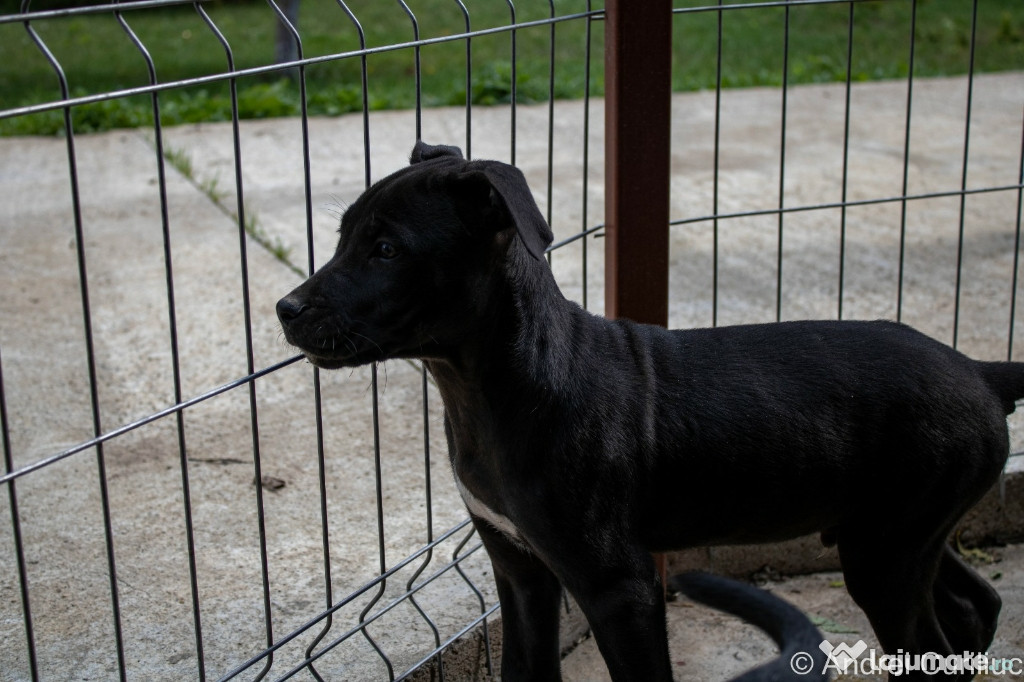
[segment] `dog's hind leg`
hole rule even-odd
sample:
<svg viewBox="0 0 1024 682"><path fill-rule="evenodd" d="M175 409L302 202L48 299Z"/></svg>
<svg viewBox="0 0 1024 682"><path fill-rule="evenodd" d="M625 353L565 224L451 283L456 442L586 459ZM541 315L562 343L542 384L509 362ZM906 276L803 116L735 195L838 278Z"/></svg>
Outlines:
<svg viewBox="0 0 1024 682"><path fill-rule="evenodd" d="M502 642L501 679L506 682L530 681L555 682L560 681L559 614L562 591L559 581L538 557L509 539L486 522L474 518L475 524L490 557L501 606Z"/></svg>
<svg viewBox="0 0 1024 682"><path fill-rule="evenodd" d="M882 538L865 528L840 528L837 545L847 588L851 596L866 614L885 652L889 654L905 653L911 656L933 653L944 657L955 653L941 626L932 595L944 549L944 537L933 538L925 547L913 544L914 534L888 531ZM890 679L907 680L929 680L937 678L918 669ZM939 679L958 679L953 676Z"/></svg>
<svg viewBox="0 0 1024 682"><path fill-rule="evenodd" d="M1001 603L998 593L956 554L951 546L945 545L934 589L935 608L942 628L955 652L985 653L995 634Z"/></svg>

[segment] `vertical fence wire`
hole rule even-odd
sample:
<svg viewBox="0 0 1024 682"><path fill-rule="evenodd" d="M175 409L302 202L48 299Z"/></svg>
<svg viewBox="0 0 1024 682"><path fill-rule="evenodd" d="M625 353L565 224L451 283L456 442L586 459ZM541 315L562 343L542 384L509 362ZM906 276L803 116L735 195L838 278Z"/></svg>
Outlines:
<svg viewBox="0 0 1024 682"><path fill-rule="evenodd" d="M237 86L237 79L233 77L228 80L231 121L232 154L233 162L233 179L236 197L236 217L238 225L245 226L245 214L242 169L241 137L238 112L239 108ZM194 9L211 32L224 51L228 73L234 73L235 69L234 53L226 37L208 14L200 2L194 2ZM201 637L201 632L197 629L197 653L200 678L205 680L204 646ZM245 254L243 238L242 254ZM242 255L243 271L245 259Z"/></svg>
<svg viewBox="0 0 1024 682"><path fill-rule="evenodd" d="M63 111L63 127L65 135L73 218L76 255L82 311L93 437L99 437L103 432L91 307L88 284L88 273L83 220L82 215L72 111L70 106L64 106ZM117 663L118 677L123 682L126 678L126 664L122 622L108 484L103 443L96 443L95 450L98 482L103 520L103 526ZM30 37L52 68L59 82L62 100L68 100L70 93L68 82L62 66L33 27L27 21L23 23ZM21 7L23 12L29 11L29 0L23 0Z"/></svg>
<svg viewBox="0 0 1024 682"><path fill-rule="evenodd" d="M969 157L975 63L977 24L978 0L973 0L972 11L966 103L960 196L958 235L956 269L954 316L953 322L952 345L955 349L958 345L959 333L960 311L965 232L967 188Z"/></svg>
<svg viewBox="0 0 1024 682"><path fill-rule="evenodd" d="M445 676L444 672L443 657L440 652L441 642L440 632L435 622L415 598L414 585L430 564L433 558L433 508L431 476L429 412L428 393L429 388L428 373L425 366L421 368L421 384L423 436L425 527L425 543L430 549L419 566L406 583L406 590L410 594L409 601L430 629L437 654L434 660L440 679L444 680Z"/></svg>
<svg viewBox="0 0 1024 682"><path fill-rule="evenodd" d="M1021 136L1021 148L1017 176L1018 182L1015 221L1013 263L1012 267L1011 288L1006 358L1008 362L1013 360L1014 346L1014 330L1016 317L1017 289L1019 274L1022 222L1024 215L1024 115L1022 115ZM999 479L999 496L1000 502L1005 504L1006 496L1006 490L1007 466L1004 466Z"/></svg>
<svg viewBox="0 0 1024 682"><path fill-rule="evenodd" d="M896 320L902 321L905 280L907 222L907 215L909 188L910 158L913 102L913 93L915 62L918 7L918 0L912 0L909 36L909 47L903 157L902 184L900 206L900 220L897 283Z"/></svg>
<svg viewBox="0 0 1024 682"><path fill-rule="evenodd" d="M29 672L33 682L39 679L38 664L31 606L29 583L16 488L16 480L9 480L7 484L9 504L12 521L12 536L17 563L18 579L26 643ZM12 444L10 438L10 427L8 418L3 370L2 352L0 352L0 444L3 448L5 472L10 473L14 470Z"/></svg>
<svg viewBox="0 0 1024 682"><path fill-rule="evenodd" d="M455 548L451 556L451 560L458 574L473 593L479 605L482 619L482 632L484 640L485 664L488 675L492 675L493 671L491 654L490 637L488 622L486 618L488 611L486 600L482 592L465 572L462 566L462 558L479 549L481 545L479 543L462 554L469 542L477 534L472 527Z"/></svg>
<svg viewBox="0 0 1024 682"><path fill-rule="evenodd" d="M473 101L472 80L472 39L469 35L472 31L471 19L469 11L462 0L455 0L463 18L465 31L467 35L465 39L465 62L466 66L465 73L465 139L464 143L465 155L466 159L472 159L472 105Z"/></svg>
<svg viewBox="0 0 1024 682"><path fill-rule="evenodd" d="M266 658L264 667L256 674L255 680L261 680L266 677L274 663L273 647L274 643L273 613L264 499L257 388L255 381L247 383L248 393L255 490L255 503L256 509L264 622L265 642L270 652ZM235 159L237 224L239 245L239 257L245 345L246 371L251 376L255 370L255 364L252 325L252 312L248 266L247 226L242 177L242 159L240 153L240 132L237 115L237 92L233 89L232 108L234 132L238 141Z"/></svg>
<svg viewBox="0 0 1024 682"><path fill-rule="evenodd" d="M712 327L718 327L719 289L719 242L720 238L719 213L721 130L723 25L724 15L722 8L724 0L718 0L718 10L716 14L716 64L712 171L713 175L712 184L712 319L711 323Z"/></svg>
<svg viewBox="0 0 1024 682"><path fill-rule="evenodd" d="M415 140L422 140L422 81L421 58L420 31L419 21L414 13L404 0L396 0L411 23L414 45L413 51L414 55L415 121Z"/></svg>
<svg viewBox="0 0 1024 682"><path fill-rule="evenodd" d="M785 4L784 11L783 53L781 93L780 150L779 165L778 215L777 260L776 305L775 314L776 321L782 320L784 239L786 158L789 80L791 9L790 4Z"/></svg>
<svg viewBox="0 0 1024 682"><path fill-rule="evenodd" d="M387 573L387 565L384 522L382 469L380 452L379 397L378 372L377 364L373 363L371 377L372 395L372 419L378 543L379 570L381 577ZM422 140L422 80L420 30L419 22L415 14L404 0L397 0L398 4L409 19L413 33L414 49L415 125L415 139ZM361 633L384 663L389 680L395 680L394 664L370 634L366 624L367 616L383 597L387 588L387 579L380 581L378 590L360 613L359 618ZM424 390L422 397L425 409L427 396ZM369 159L369 146L364 153Z"/></svg>
<svg viewBox="0 0 1024 682"><path fill-rule="evenodd" d="M433 502L431 476L431 467L429 399L429 382L428 371L425 365L420 365L421 384L420 391L422 409L424 497L425 513L425 545L431 547L406 583L406 589L409 594L409 601L430 630L433 639L435 654L432 661L440 680L445 680L444 660L441 648L441 634L437 625L424 608L416 599L414 594L416 582L432 562L434 537L433 526ZM472 56L470 39L466 38L466 78L465 117L467 159L471 158L469 152L472 137L471 132L472 110L471 70ZM462 0L454 0L462 16L467 35L471 30L470 15Z"/></svg>
<svg viewBox="0 0 1024 682"><path fill-rule="evenodd" d="M317 470L324 591L324 601L328 614L321 629L305 649L305 656L308 661L307 670L319 682L325 681L310 660L312 653L333 627L333 614L330 609L334 602L332 572L330 528L327 492L327 479L322 406L322 395L319 368L313 367L312 373ZM300 63L296 71L299 88L300 122L303 176L303 192L305 216L305 231L307 246L307 273L312 274L315 269L315 254L313 232L312 190L307 86L303 44L298 29L289 17L274 0L267 0L294 44L296 58Z"/></svg>
<svg viewBox="0 0 1024 682"><path fill-rule="evenodd" d="M333 612L331 608L334 603L332 572L331 549L327 489L326 452L325 454L321 387L319 369L313 367L314 411L317 448L317 469L320 509L323 562L324 594L325 609L329 610L323 626L304 651L306 659L310 659L316 648L332 629L333 623ZM319 682L325 682L323 678L310 661L308 671ZM312 234L306 235L312 245Z"/></svg>
<svg viewBox="0 0 1024 682"><path fill-rule="evenodd" d="M547 157L547 168L545 194L546 200L545 218L549 226L554 230L553 197L554 175L553 157L554 147L555 80L556 60L555 56L556 34L556 24L552 23L549 28L548 37L548 104L547 108L548 118L548 124L546 144ZM554 19L555 11L553 0L549 0L549 16ZM549 267L551 263L551 255L548 251L547 256Z"/></svg>
<svg viewBox="0 0 1024 682"><path fill-rule="evenodd" d="M848 22L844 100L844 117L841 186L840 233L840 242L838 264L837 319L843 319L843 308L846 261L847 212L849 173L851 106L853 57L855 3L850 2L848 12Z"/></svg>
<svg viewBox="0 0 1024 682"><path fill-rule="evenodd" d="M228 80L230 100L233 165L236 202L236 218L239 242L239 257L245 333L246 365L248 373L252 375L254 368L254 360L249 293L245 203L237 79L233 76ZM256 394L255 381L249 381L248 391L257 513L258 532L260 545L260 565L262 585L265 635L268 648L273 647L273 634L265 522L263 510L261 466L259 444L259 434L256 407ZM224 50L228 71L233 74L236 70L234 53L227 39L198 2L194 4L201 17L215 35ZM269 671L273 663L273 652L268 655L264 668L257 674L256 679L263 679Z"/></svg>
<svg viewBox="0 0 1024 682"><path fill-rule="evenodd" d="M373 454L376 514L376 527L378 539L378 563L379 573L382 577L388 573L385 538L382 480L382 469L380 451L379 405L378 372L377 363L372 363L371 368L371 391L373 443ZM379 581L377 593L370 600L359 615L360 632L384 663L389 680L394 680L394 669L391 660L370 634L367 627L367 615L382 598L387 588L387 578Z"/></svg>
<svg viewBox="0 0 1024 682"><path fill-rule="evenodd" d="M510 23L513 27L510 31L510 112L510 129L511 133L510 148L510 164L516 165L517 108L517 33L514 27L516 23L516 10L512 0L506 0L510 14Z"/></svg>
<svg viewBox="0 0 1024 682"><path fill-rule="evenodd" d="M583 118L581 212L580 233L583 234L581 249L581 275L582 289L581 304L584 309L589 309L588 285L589 279L589 257L588 246L589 240L586 236L590 229L589 206L588 200L589 194L590 144L591 69L592 49L592 33L594 18L592 14L592 0L587 0L587 16L585 27ZM552 62L554 59L554 32L552 32ZM553 130L553 122L548 124ZM552 2L552 14L555 8Z"/></svg>
<svg viewBox="0 0 1024 682"><path fill-rule="evenodd" d="M375 487L379 562L379 570L382 577L387 573L387 561L386 556L382 480L382 469L380 453L379 404L378 381L378 368L376 362L372 366L371 382L372 390L372 417ZM415 137L418 141L422 136L422 79L419 23L414 13L403 0L397 0L411 22L413 37L416 42L414 49L415 125ZM377 593L359 615L359 623L362 627L360 632L384 662L389 680L394 680L395 676L393 663L370 635L368 629L363 625L367 615L383 596L386 590L387 583L386 579L382 579ZM366 146L365 155L369 158L370 147Z"/></svg>
<svg viewBox="0 0 1024 682"><path fill-rule="evenodd" d="M360 109L362 125L363 173L363 179L364 187L369 187L371 183L370 142L369 107L367 56L367 46L365 32L357 17L343 0L337 0L338 4L357 31L360 55ZM314 265L310 262L310 271Z"/></svg>
<svg viewBox="0 0 1024 682"><path fill-rule="evenodd" d="M1024 112L1022 112L1021 137L1021 150L1017 177L1018 183L1015 222L1014 252L1011 295L1007 347L1007 361L1013 361L1014 341L1014 330L1016 314L1017 294L1017 286L1019 279L1019 265L1021 241L1022 215L1024 217Z"/></svg>
<svg viewBox="0 0 1024 682"><path fill-rule="evenodd" d="M441 635L437 624L415 597L416 583L430 565L434 558L433 503L431 476L431 466L429 402L430 398L428 370L424 364L420 366L423 431L423 455L425 522L425 544L430 548L407 582L406 589L409 594L409 601L430 630L434 643L435 654L430 659L440 680L445 680L445 671ZM472 51L471 38L466 36L465 41L465 136L464 148L466 158L472 158ZM462 0L454 0L462 17L466 34L470 34L472 30L470 13ZM417 75L419 70L417 63Z"/></svg>
<svg viewBox="0 0 1024 682"><path fill-rule="evenodd" d="M165 282L168 310L169 345L171 354L173 399L176 404L182 402L181 374L173 268L163 132L160 113L159 92L153 91L151 95L155 157L157 168L157 184L160 207L161 233L163 249ZM185 434L184 411L178 411L175 415L180 474L182 483L182 496L193 625L199 681L205 680L204 654L195 547L187 448ZM148 50L128 23L122 12L116 11L115 18L146 64L148 78L151 85L156 85L158 81L155 64Z"/></svg>

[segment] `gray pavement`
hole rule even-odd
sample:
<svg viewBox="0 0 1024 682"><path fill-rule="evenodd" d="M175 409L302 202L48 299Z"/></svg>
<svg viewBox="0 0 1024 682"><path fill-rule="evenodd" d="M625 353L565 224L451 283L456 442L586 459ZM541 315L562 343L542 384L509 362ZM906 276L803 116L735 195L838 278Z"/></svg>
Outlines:
<svg viewBox="0 0 1024 682"><path fill-rule="evenodd" d="M65 140L53 138L0 138L0 345L13 460L19 468L93 436ZM140 129L75 138L102 430L114 429L175 402L157 164L152 132ZM112 440L104 447L128 668L133 679L193 679L195 663L177 431L172 416ZM219 123L165 129L164 150L189 163L167 166L166 192L183 399L247 374L231 128ZM272 308L306 268L306 223L314 236L314 264L325 262L333 247L338 214L363 188L362 120L310 119L311 212L307 215L299 121L289 119L243 122L241 160L246 213L264 242L281 247L288 264L246 236L254 364L258 369L289 357ZM187 410L184 417L207 670L215 678L263 647L265 637L248 389L242 387ZM96 456L90 449L17 481L41 671L46 679L108 679L115 663ZM256 391L262 472L286 484L263 494L275 634L288 633L323 609L323 545L310 368L298 362L259 381ZM369 399L370 369L322 374L333 592L336 599L363 584L379 568ZM556 102L552 200L547 199L547 106L519 107L515 154L560 240L589 225L602 222L603 179L601 102L591 102L590 169L582 168L583 103ZM1017 194L1000 192L970 195L963 204L964 246L958 346L976 358L1006 357ZM420 375L409 363L391 362L382 367L381 400L385 560L395 562L421 546L426 533ZM740 212L778 205L780 91L752 89L723 92L719 211ZM953 335L960 198L907 202L903 320L948 343ZM833 204L841 199L845 91L836 85L792 88L788 99L784 204ZM906 84L885 82L853 86L847 188L851 201L898 195L902 189ZM843 315L856 318L894 317L902 204L897 202L853 207L847 210ZM766 321L775 317L778 217L754 216L720 223L718 323ZM963 179L965 79L916 80L907 190L913 195L959 188ZM836 317L838 297L841 211L831 209L785 216L782 317ZM977 77L974 86L967 187L1007 186L1019 182L1024 73ZM714 94L694 93L674 96L672 217L685 218L712 214ZM709 221L672 228L671 325L710 325L713 235ZM738 660L726 620L677 603L670 610L681 677L717 679L722 656ZM0 524L0 680L24 680L26 665L10 520ZM553 268L567 295L602 313L603 263L600 240L575 244L554 255ZM414 140L411 112L371 114L372 177L376 179L403 165ZM445 461L438 399L428 403L435 534L465 518ZM411 609L395 609L372 630L400 666L415 661L434 636ZM455 578L438 581L419 596L445 637L480 610L476 596ZM472 155L510 160L509 111L502 107L473 109ZM334 679L372 679L386 672L364 639L320 662ZM466 146L463 110L424 111L423 138ZM1022 609L1020 550L1007 549L999 583L1010 615ZM797 596L846 594L810 586L835 580L812 575L774 588L841 624L848 620ZM466 563L467 572L493 603L487 561L480 552ZM580 662L585 645L566 662L567 678L596 679ZM337 614L350 628L367 599ZM1022 418L1011 419L1015 449L1022 449ZM1011 619L1005 647L1024 649ZM402 594L406 577L388 583L386 598ZM699 664L710 646L721 654ZM296 660L288 649L277 660Z"/></svg>

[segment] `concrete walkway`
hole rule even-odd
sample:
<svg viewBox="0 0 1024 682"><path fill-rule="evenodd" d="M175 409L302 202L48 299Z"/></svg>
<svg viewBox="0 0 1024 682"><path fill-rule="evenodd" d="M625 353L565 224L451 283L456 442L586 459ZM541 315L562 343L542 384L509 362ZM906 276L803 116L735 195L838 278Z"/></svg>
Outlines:
<svg viewBox="0 0 1024 682"><path fill-rule="evenodd" d="M299 120L246 121L241 127L241 172L251 232L284 259L246 235L248 292L242 288L230 124L164 129L166 209L171 250L182 399L189 399L247 374L243 292L250 296L253 363L258 370L291 357L274 316L274 304L305 272L307 223L314 237L314 264L324 263L333 248L338 215L364 188L361 118L310 119L310 209L307 214ZM0 351L14 465L22 468L94 436L66 143L63 139L0 138ZM101 421L104 433L175 403L158 162L150 130L79 136L75 141ZM173 415L108 442L104 448L127 665L134 679L193 679L196 669L178 432ZM184 411L184 424L207 674L217 678L265 646L250 395L245 385ZM108 679L116 666L96 453L91 448L17 480L40 671L45 679ZM958 236L962 214L965 241L957 345L978 358L1006 357L1018 194L997 192L957 196L907 203L903 319L946 342L953 339ZM324 609L323 541L311 370L297 362L256 383L261 472L284 485L264 491L267 559L275 635L286 634ZM322 374L325 472L334 600L350 593L379 571L369 369ZM594 101L589 129L590 169L582 168L583 104L556 102L551 201L547 197L547 107L519 107L515 154L560 240L601 221L603 195L601 102ZM380 369L385 560L390 566L420 547L427 538L420 373L406 362L392 362ZM723 92L719 212L744 212L779 205L780 95L776 89ZM842 197L844 90L836 86L806 86L789 92L783 202L788 206L837 203ZM896 196L902 190L906 83L855 84L851 107L847 197L857 200ZM720 325L775 318L779 218L768 215L720 222L717 315ZM837 315L842 212L830 210L788 214L784 220L781 314L786 319ZM854 206L846 212L844 317L895 317L901 203ZM915 195L959 189L962 182L966 80L916 80L907 192ZM1024 73L975 79L967 188L1007 186L1019 182ZM712 214L714 95L694 93L674 97L673 219ZM672 228L671 324L684 327L711 324L714 238L710 221ZM28 669L9 509L0 522L0 680L23 680ZM674 649L689 670L734 671L720 661L733 655L724 618L672 605L673 628L688 642ZM586 253L578 242L554 255L553 266L566 294L602 312L602 242L591 239ZM427 403L434 536L466 518L447 470L438 399ZM401 671L431 646L433 634L412 608L393 610L371 630ZM403 165L414 140L411 112L371 114L372 178L377 179ZM480 611L479 601L462 580L439 580L418 595L445 638ZM510 159L509 112L505 107L473 110L472 156ZM334 679L375 679L387 674L381 661L362 637L320 662ZM466 146L464 111L424 111L423 138ZM1022 606L1019 549L1007 549L999 585L1011 615ZM479 551L464 566L489 603L495 601L486 558ZM813 576L778 586L786 596L844 594L841 590L809 588L835 578ZM568 678L592 679L584 646L567 663ZM292 666L315 631L276 656L281 671ZM356 623L367 598L336 614L346 629ZM803 606L841 624L850 620L793 596ZM407 576L388 582L386 598L402 595ZM1024 649L1011 624L1005 652ZM1021 449L1021 418L1012 420L1015 449ZM1018 314L1014 334L1021 339L1024 323ZM770 563L757 554L746 565Z"/></svg>

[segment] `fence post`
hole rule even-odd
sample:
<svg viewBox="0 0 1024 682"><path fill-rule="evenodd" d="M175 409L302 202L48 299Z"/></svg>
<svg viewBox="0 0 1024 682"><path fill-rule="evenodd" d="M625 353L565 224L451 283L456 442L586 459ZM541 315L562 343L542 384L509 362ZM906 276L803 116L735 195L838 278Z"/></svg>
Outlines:
<svg viewBox="0 0 1024 682"><path fill-rule="evenodd" d="M605 10L605 218L606 229L605 300L606 317L668 326L668 277L671 91L672 0L607 0ZM665 585L666 562L664 554L655 554L655 563Z"/></svg>
<svg viewBox="0 0 1024 682"><path fill-rule="evenodd" d="M640 322L667 325L668 309L668 240L671 96L671 0L645 0L641 2L626 0L609 0L606 4L605 51L605 137L606 315L611 318L624 317Z"/></svg>

